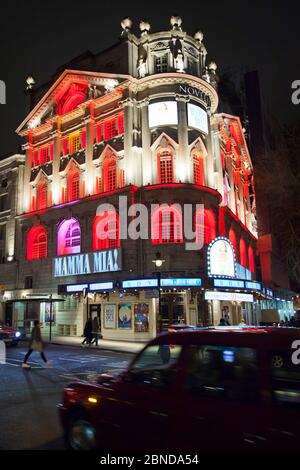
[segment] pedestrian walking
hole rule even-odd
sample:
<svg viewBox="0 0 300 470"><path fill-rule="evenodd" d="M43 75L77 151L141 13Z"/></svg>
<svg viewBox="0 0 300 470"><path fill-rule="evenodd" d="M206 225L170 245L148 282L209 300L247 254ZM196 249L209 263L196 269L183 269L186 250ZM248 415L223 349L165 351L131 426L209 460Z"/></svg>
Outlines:
<svg viewBox="0 0 300 470"><path fill-rule="evenodd" d="M91 318L88 318L85 325L84 330L84 334L85 338L81 344L84 345L86 342L89 346L90 345L93 337L92 332L93 327L92 320Z"/></svg>
<svg viewBox="0 0 300 470"><path fill-rule="evenodd" d="M27 354L25 356L24 361L22 365L23 368L28 368L32 367L28 364L27 365L27 360L28 360L33 351L35 351L39 352L43 360L47 365L48 361L44 353L44 348L40 327L41 326L40 321L36 320L34 322L34 326L32 330L31 337Z"/></svg>
<svg viewBox="0 0 300 470"><path fill-rule="evenodd" d="M100 335L100 328L99 321L96 315L93 320L93 325L92 329L93 341L90 343L92 344L96 344L94 345L98 346L98 342Z"/></svg>

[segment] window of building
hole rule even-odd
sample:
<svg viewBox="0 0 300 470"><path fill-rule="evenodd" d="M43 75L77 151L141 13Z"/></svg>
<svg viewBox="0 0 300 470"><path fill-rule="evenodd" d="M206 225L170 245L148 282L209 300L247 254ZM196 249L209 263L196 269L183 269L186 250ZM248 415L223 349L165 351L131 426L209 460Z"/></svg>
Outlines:
<svg viewBox="0 0 300 470"><path fill-rule="evenodd" d="M192 345L189 352L186 387L193 394L214 397L231 401L240 401L248 403L256 401L258 397L257 376L256 351L250 348L207 345Z"/></svg>
<svg viewBox="0 0 300 470"><path fill-rule="evenodd" d="M36 227L32 227L29 231L27 237L27 259L30 260L34 259L47 258L47 235L46 228L42 226L38 226Z"/></svg>
<svg viewBox="0 0 300 470"><path fill-rule="evenodd" d="M116 118L115 116L114 118L104 121L104 138L105 140L110 139L117 135L117 130L116 123L117 125Z"/></svg>
<svg viewBox="0 0 300 470"><path fill-rule="evenodd" d="M167 55L163 55L155 57L155 69L156 73L160 73L167 72L168 70L168 60Z"/></svg>
<svg viewBox="0 0 300 470"><path fill-rule="evenodd" d="M182 214L180 209L174 206L160 206L153 212L152 217L151 229L152 235L152 243L156 244L183 243L182 218Z"/></svg>
<svg viewBox="0 0 300 470"><path fill-rule="evenodd" d="M212 209L205 209L199 208L196 212L195 219L195 223L196 243L200 244L204 242L204 244L209 244L212 240L216 238L216 221L215 216Z"/></svg>
<svg viewBox="0 0 300 470"><path fill-rule="evenodd" d="M69 153L74 153L80 150L80 133L78 130L78 132L70 134L69 137L69 143L68 147L69 149Z"/></svg>
<svg viewBox="0 0 300 470"><path fill-rule="evenodd" d="M116 157L112 156L106 159L105 160L103 166L103 175L104 191L112 191L116 189L117 187L117 168Z"/></svg>
<svg viewBox="0 0 300 470"><path fill-rule="evenodd" d="M205 185L204 176L204 164L203 155L195 154L193 156L193 170L194 182L195 184L204 186Z"/></svg>
<svg viewBox="0 0 300 470"><path fill-rule="evenodd" d="M0 196L0 212L3 211L8 210L9 208L9 201L8 194L5 194Z"/></svg>
<svg viewBox="0 0 300 470"><path fill-rule="evenodd" d="M73 218L65 220L59 225L57 239L57 252L58 256L69 254L80 253L81 245L81 232L80 225L77 219Z"/></svg>
<svg viewBox="0 0 300 470"><path fill-rule="evenodd" d="M240 264L245 267L247 267L247 255L246 244L243 238L241 238L240 241L239 245L240 257Z"/></svg>
<svg viewBox="0 0 300 470"><path fill-rule="evenodd" d="M32 289L33 287L33 280L32 276L25 276L24 281L24 289Z"/></svg>
<svg viewBox="0 0 300 470"><path fill-rule="evenodd" d="M43 209L47 207L47 185L46 181L43 181L39 183L37 189L37 209Z"/></svg>
<svg viewBox="0 0 300 470"><path fill-rule="evenodd" d="M174 179L173 157L173 155L171 151L167 150L166 151L162 151L158 153L158 181L160 184L173 183Z"/></svg>
<svg viewBox="0 0 300 470"><path fill-rule="evenodd" d="M119 218L117 213L112 210L107 210L96 216L94 220L93 227L93 250L97 251L102 250L120 247L119 226Z"/></svg>
<svg viewBox="0 0 300 470"><path fill-rule="evenodd" d="M49 146L47 145L42 147L41 146L39 153L39 164L41 164L41 165L49 161Z"/></svg>
<svg viewBox="0 0 300 470"><path fill-rule="evenodd" d="M79 172L76 170L72 170L68 175L67 183L68 189L68 200L71 201L79 199L80 193L80 179Z"/></svg>

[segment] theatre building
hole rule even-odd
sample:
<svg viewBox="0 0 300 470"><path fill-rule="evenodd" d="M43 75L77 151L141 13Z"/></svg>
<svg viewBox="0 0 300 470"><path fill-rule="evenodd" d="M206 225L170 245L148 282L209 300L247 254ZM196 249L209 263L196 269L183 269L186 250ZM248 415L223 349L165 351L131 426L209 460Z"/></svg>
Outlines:
<svg viewBox="0 0 300 470"><path fill-rule="evenodd" d="M210 325L218 324L222 316L229 316L231 324L238 324L243 316L247 323L258 323L257 300L270 295L256 279L256 219L251 160L239 117L221 113L218 107L218 100L216 64L208 61L201 31L192 36L183 31L180 17L172 17L169 28L164 32L152 33L148 22L141 22L139 36L132 33L130 19L122 20L121 38L116 45L98 55L79 58L77 66L65 69L46 87L32 91L32 109L17 129L18 134L25 140L24 149L26 156L21 207L16 219L16 239L14 256L18 259L17 287L4 293L13 302L15 320L20 325L39 317L47 330L51 326L52 335L81 335L87 316L99 316L103 338L140 341L153 337L159 329L176 322ZM141 203L147 208L147 216L139 226L142 237L127 236L126 229L138 216ZM196 233L193 241L187 235L184 220L184 205L191 207L190 228ZM189 242L199 243L198 249L191 249Z"/></svg>

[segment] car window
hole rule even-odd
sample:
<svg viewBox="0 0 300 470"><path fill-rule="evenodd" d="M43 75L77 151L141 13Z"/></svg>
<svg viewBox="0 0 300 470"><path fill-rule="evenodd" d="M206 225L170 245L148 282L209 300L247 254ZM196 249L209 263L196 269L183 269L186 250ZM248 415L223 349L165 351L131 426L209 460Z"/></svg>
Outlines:
<svg viewBox="0 0 300 470"><path fill-rule="evenodd" d="M175 367L179 359L182 348L180 345L160 344L162 345L151 345L141 352L132 365L129 371L126 379L128 382L141 383L155 387L165 388L170 386L174 375Z"/></svg>
<svg viewBox="0 0 300 470"><path fill-rule="evenodd" d="M257 399L257 377L256 350L249 348L206 345L194 345L190 347L188 356L187 377L187 381L186 385L190 392L203 395L220 397L229 400L234 400L252 402Z"/></svg>
<svg viewBox="0 0 300 470"><path fill-rule="evenodd" d="M300 365L292 362L292 351L272 351L270 359L271 374L272 380L272 392L275 402L280 405L289 406L295 406L300 407Z"/></svg>

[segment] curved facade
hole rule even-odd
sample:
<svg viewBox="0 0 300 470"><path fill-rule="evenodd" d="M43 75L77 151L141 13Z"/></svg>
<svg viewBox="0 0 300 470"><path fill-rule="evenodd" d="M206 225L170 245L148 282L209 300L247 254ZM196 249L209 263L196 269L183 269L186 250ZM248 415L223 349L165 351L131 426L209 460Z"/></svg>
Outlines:
<svg viewBox="0 0 300 470"><path fill-rule="evenodd" d="M251 160L239 118L218 112L218 102L216 64L206 64L206 52L201 31L192 37L182 30L180 18L172 17L170 30L151 34L147 23L141 22L141 37L136 37L130 30L130 22L124 22L119 47L127 61L127 72L122 74L93 71L65 70L39 101L16 131L26 139L26 159L23 204L18 217L18 257L20 264L19 289L24 289L27 277L32 279L32 289L26 293L62 295L66 302L55 305L54 333L80 335L87 315L99 315L104 338L113 338L143 340L156 334L157 330L169 323L218 324L221 316L229 312L231 323L240 323L243 314L247 322L255 321L252 296L259 288L255 282L256 222ZM234 276L226 276L226 254L219 245L224 275L208 276L208 247L219 240L229 239L236 268ZM43 251L43 257L27 256L28 234L36 227L45 227L47 238L47 252ZM46 303L41 302L35 315L45 315ZM218 288L213 281L224 278L224 288ZM233 297L222 296L226 286ZM226 282L230 279L240 281L240 285ZM236 285L244 296L237 296Z"/></svg>

